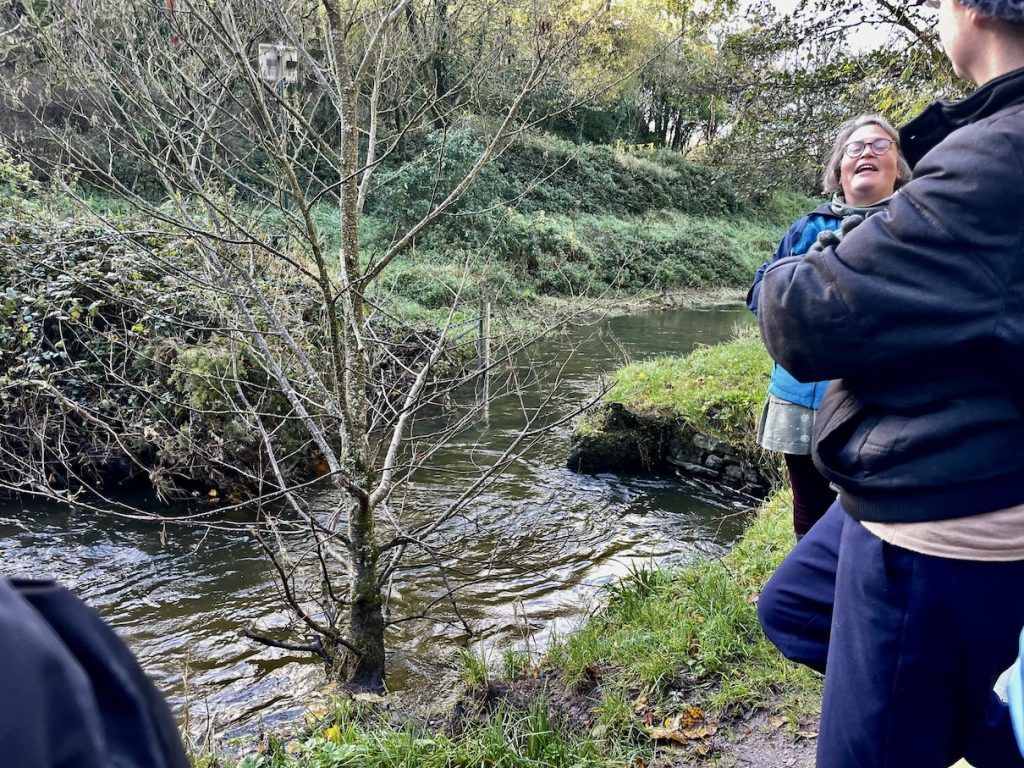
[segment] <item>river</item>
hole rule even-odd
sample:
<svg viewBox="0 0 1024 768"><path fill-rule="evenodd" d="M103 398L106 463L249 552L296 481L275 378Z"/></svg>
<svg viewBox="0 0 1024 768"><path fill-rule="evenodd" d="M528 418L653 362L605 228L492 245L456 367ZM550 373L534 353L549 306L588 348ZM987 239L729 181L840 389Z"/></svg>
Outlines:
<svg viewBox="0 0 1024 768"><path fill-rule="evenodd" d="M568 632L600 599L600 587L639 564L679 562L718 553L740 533L743 512L688 495L671 478L578 475L563 468L572 424L562 425L490 487L450 529L461 549L449 582L457 581L459 613L477 630L472 640L450 623L421 621L403 625L389 635L389 688L425 699L446 695L459 645L497 657L501 648L514 647L539 653L554 634ZM325 682L317 662L297 654L260 647L239 635L244 626L274 627L287 623L268 565L245 532L170 527L164 536L154 524L113 517L102 520L45 504L0 506L0 555L5 575L56 578L77 591L119 631L182 717L187 708L192 724L210 719L216 733L234 733L260 719L270 722L293 716ZM544 368L560 367L557 407L567 414L593 394L597 382L630 359L689 352L696 344L712 344L730 337L751 316L741 307L645 311L573 328L538 345L534 355ZM464 434L433 459L436 470L417 478L408 497L425 507L446 502L446 473L501 451L522 423L518 400L506 398L492 405L489 422ZM435 569L412 565L400 574L392 600L397 609L415 610L445 591ZM440 618L455 618L451 608L440 607Z"/></svg>

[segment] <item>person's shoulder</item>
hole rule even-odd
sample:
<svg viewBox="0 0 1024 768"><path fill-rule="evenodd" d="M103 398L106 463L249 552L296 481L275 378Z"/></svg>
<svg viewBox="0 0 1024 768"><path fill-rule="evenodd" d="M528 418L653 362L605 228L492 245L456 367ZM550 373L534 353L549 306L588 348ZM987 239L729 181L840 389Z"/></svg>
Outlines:
<svg viewBox="0 0 1024 768"><path fill-rule="evenodd" d="M1024 194L1024 184L1019 182L1024 168L1024 104L1002 110L995 114L956 130L924 156L915 169L912 190L918 192L935 184L948 191L950 187L963 187L962 191L981 204L989 204L985 200L996 196Z"/></svg>
<svg viewBox="0 0 1024 768"><path fill-rule="evenodd" d="M823 202L823 203L795 221L789 230L792 233L800 232L811 226L819 225L824 222L834 221L838 222L841 218L833 211L830 202Z"/></svg>
<svg viewBox="0 0 1024 768"><path fill-rule="evenodd" d="M1015 151L1024 146L1024 103L1007 107L987 117L964 126L953 132L934 149L948 160L954 152L961 157L991 155L1009 151Z"/></svg>
<svg viewBox="0 0 1024 768"><path fill-rule="evenodd" d="M1000 138L1005 139L1004 147L1014 152L1020 156L1024 151L1024 103L1005 108L976 124L976 130L979 135L987 133L997 144L997 151Z"/></svg>

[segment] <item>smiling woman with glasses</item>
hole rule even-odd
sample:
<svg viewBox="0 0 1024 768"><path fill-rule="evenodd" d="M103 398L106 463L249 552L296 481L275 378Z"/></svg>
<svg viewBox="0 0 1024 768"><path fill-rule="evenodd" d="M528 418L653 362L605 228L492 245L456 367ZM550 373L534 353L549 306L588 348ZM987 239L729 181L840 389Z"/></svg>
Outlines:
<svg viewBox="0 0 1024 768"><path fill-rule="evenodd" d="M910 179L911 171L899 151L896 130L878 115L862 115L841 126L826 164L823 179L824 190L832 199L795 223L781 243L772 259L759 269L747 298L748 306L757 314L762 276L769 265L784 257L806 254L822 232L838 230L844 218L855 215L866 216L884 209L897 188ZM783 454L793 492L793 526L798 540L825 514L837 495L811 461L811 438L818 407L829 382L799 382L780 365L774 364L766 403L762 413L757 440L763 448Z"/></svg>
<svg viewBox="0 0 1024 768"><path fill-rule="evenodd" d="M833 204L843 204L857 206L872 205L891 194L911 178L910 167L899 151L897 131L889 122L877 115L868 114L857 117L847 122L840 128L826 162L822 178L823 191L833 196ZM857 172L859 159L869 160L873 158L878 161L876 170L882 172L873 176ZM897 152L889 153L894 146Z"/></svg>

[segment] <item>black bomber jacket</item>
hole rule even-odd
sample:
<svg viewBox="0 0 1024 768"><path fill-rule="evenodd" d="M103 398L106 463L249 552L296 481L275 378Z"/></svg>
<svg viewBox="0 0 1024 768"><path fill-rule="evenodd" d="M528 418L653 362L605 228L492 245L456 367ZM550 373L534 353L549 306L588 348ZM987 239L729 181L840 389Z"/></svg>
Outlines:
<svg viewBox="0 0 1024 768"><path fill-rule="evenodd" d="M782 259L765 272L760 299L760 320L763 338L771 356L800 380L836 379L825 396L815 426L814 459L825 476L839 488L843 508L856 519L890 522L948 519L992 511L1024 503L1024 69L994 79L960 102L934 104L901 131L902 146L915 173L883 213L870 217L833 248L801 258Z"/></svg>

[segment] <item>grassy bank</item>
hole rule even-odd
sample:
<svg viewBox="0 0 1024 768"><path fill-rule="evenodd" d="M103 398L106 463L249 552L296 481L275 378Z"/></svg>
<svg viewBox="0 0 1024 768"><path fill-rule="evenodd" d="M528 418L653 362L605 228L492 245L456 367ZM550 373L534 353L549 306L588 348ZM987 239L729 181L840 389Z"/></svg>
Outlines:
<svg viewBox="0 0 1024 768"><path fill-rule="evenodd" d="M373 302L396 317L420 324L435 324L457 298L471 310L482 295L511 310L531 306L544 298L619 297L687 290L709 292L722 288L745 289L754 270L773 250L787 226L817 203L798 194L780 193L756 204L740 198L729 179L715 168L686 160L679 152L574 143L547 133L525 133L486 167L459 203L392 262L373 291ZM454 186L482 150L483 130L468 119L465 125L442 136L416 135L379 167L360 224L361 256L366 262L377 260L425 211L441 190ZM0 173L0 188L9 187L22 199L14 218L29 217L41 225L80 218L86 209L130 230L160 229L160 224L134 213L123 201L83 185L75 191L80 203L26 183L19 165L19 176ZM231 202L235 214L255 235L283 232L282 212L249 202L239 193ZM310 217L330 257L340 250L338 206L327 198L312 205ZM293 242L292 258L303 263L302 247ZM157 208L168 201L151 200Z"/></svg>
<svg viewBox="0 0 1024 768"><path fill-rule="evenodd" d="M741 330L735 339L723 344L699 348L686 357L661 357L631 364L616 372L614 385L604 398L605 403L616 403L632 411L684 420L699 432L731 444L751 454L759 452L756 443L756 415L765 396L771 363L755 328Z"/></svg>
<svg viewBox="0 0 1024 768"><path fill-rule="evenodd" d="M660 357L631 364L615 373L611 388L600 404L577 423L566 464L573 470L587 472L620 471L675 471L691 479L762 498L781 475L777 457L761 449L756 443L757 418L769 382L770 362L754 327L743 327L731 342L699 348L686 357Z"/></svg>

